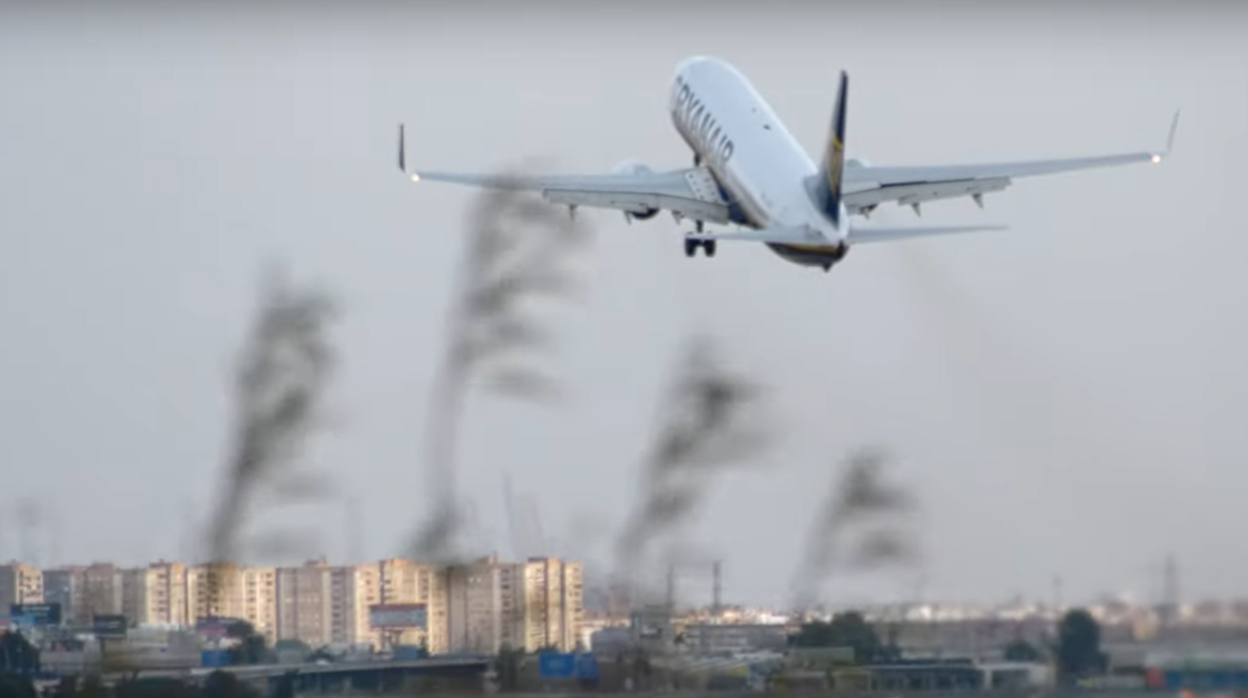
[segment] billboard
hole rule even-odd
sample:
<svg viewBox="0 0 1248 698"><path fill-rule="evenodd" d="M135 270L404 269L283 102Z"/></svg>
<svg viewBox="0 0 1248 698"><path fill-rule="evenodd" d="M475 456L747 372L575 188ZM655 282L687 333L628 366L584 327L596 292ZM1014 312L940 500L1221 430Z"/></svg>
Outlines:
<svg viewBox="0 0 1248 698"><path fill-rule="evenodd" d="M595 681L599 679L599 669L596 654L588 653L577 655L575 672L577 678L583 681Z"/></svg>
<svg viewBox="0 0 1248 698"><path fill-rule="evenodd" d="M10 604L10 619L14 624L31 627L54 626L60 625L62 620L61 607L60 603L42 603L38 604Z"/></svg>
<svg viewBox="0 0 1248 698"><path fill-rule="evenodd" d="M195 627L196 633L205 637L218 639L227 636L231 628L241 621L237 618L216 616L205 616L197 619Z"/></svg>
<svg viewBox="0 0 1248 698"><path fill-rule="evenodd" d="M369 606L369 620L371 628L426 628L427 620L426 604L378 604Z"/></svg>
<svg viewBox="0 0 1248 698"><path fill-rule="evenodd" d="M124 637L127 633L127 618L123 615L119 615L111 614L109 615L94 615L92 621L92 630L94 634L100 637Z"/></svg>

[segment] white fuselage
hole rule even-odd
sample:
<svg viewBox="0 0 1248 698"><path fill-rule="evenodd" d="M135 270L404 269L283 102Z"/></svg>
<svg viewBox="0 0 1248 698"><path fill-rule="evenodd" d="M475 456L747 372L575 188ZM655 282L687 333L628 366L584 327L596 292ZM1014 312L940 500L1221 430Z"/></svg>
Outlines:
<svg viewBox="0 0 1248 698"><path fill-rule="evenodd" d="M717 178L732 206L735 222L753 228L805 226L817 230L834 244L807 245L768 243L769 247L783 258L802 265L827 266L844 257L848 216L842 207L840 227L818 209L807 188L807 180L817 172L815 164L744 75L725 62L709 57L692 57L678 64L668 105L675 127L681 136Z"/></svg>

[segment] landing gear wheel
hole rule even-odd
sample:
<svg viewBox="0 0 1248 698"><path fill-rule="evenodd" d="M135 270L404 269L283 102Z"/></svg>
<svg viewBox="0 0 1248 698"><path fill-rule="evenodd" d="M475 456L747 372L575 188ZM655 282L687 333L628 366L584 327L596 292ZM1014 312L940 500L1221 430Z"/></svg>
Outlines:
<svg viewBox="0 0 1248 698"><path fill-rule="evenodd" d="M716 253L717 245L717 240L708 240L703 243L705 251L707 257L714 257Z"/></svg>
<svg viewBox="0 0 1248 698"><path fill-rule="evenodd" d="M695 240L687 239L684 242L684 248L686 257L693 257L696 253L699 241Z"/></svg>

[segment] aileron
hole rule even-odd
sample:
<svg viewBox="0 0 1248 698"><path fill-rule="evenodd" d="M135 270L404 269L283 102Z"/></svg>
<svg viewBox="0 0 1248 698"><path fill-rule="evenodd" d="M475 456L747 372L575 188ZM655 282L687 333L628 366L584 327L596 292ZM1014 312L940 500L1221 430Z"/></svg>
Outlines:
<svg viewBox="0 0 1248 698"><path fill-rule="evenodd" d="M915 205L927 200L973 196L978 200L983 194L1003 190L1018 178L1148 162L1160 163L1172 149L1179 116L1177 111L1172 121L1165 150L1161 152L1139 152L1088 157L975 164L920 166L878 166L859 163L845 169L844 180L854 186L854 193L848 196L857 212L867 212L885 201L895 201L900 205Z"/></svg>

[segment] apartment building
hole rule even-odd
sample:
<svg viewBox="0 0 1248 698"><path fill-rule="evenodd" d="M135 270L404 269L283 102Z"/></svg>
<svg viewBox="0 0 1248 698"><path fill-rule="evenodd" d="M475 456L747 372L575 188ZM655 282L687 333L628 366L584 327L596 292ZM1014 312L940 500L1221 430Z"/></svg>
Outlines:
<svg viewBox="0 0 1248 698"><path fill-rule="evenodd" d="M31 565L15 562L0 567L0 616L8 618L11 604L44 603L44 583L42 573L40 569Z"/></svg>
<svg viewBox="0 0 1248 698"><path fill-rule="evenodd" d="M239 618L242 614L242 566L232 563L214 563L194 566L188 572L187 588L192 619L197 620L210 617L226 617Z"/></svg>
<svg viewBox="0 0 1248 698"><path fill-rule="evenodd" d="M308 562L302 567L277 569L277 639L282 640L300 640L315 649L333 642L334 598L333 570L323 558Z"/></svg>
<svg viewBox="0 0 1248 698"><path fill-rule="evenodd" d="M507 621L514 616L515 602L510 586L504 591L504 578L510 579L505 564L500 564L495 555L464 565L452 566L447 570L448 590L447 606L449 647L457 652L494 654L502 647L513 645L512 628L514 624Z"/></svg>
<svg viewBox="0 0 1248 698"><path fill-rule="evenodd" d="M138 625L170 625L182 627L193 625L192 610L189 595L188 567L181 563L160 561L143 568L132 569L123 571L122 591L122 612L131 623Z"/></svg>
<svg viewBox="0 0 1248 698"><path fill-rule="evenodd" d="M424 604L426 608L426 627L374 631L381 645L388 646L395 644L426 644L430 652L439 653L447 651L448 646L447 576L446 569L401 558L390 558L379 562L380 604Z"/></svg>
<svg viewBox="0 0 1248 698"><path fill-rule="evenodd" d="M249 567L244 569L242 577L243 597L243 613L241 617L252 625L258 633L264 635L270 645L275 644L276 640L277 622L276 567Z"/></svg>
<svg viewBox="0 0 1248 698"><path fill-rule="evenodd" d="M545 647L554 647L564 651L572 651L578 642L580 625L583 619L583 577L581 563L565 562L557 558L532 558L513 567L514 584L523 601L516 621L521 624L518 635L523 639L526 651L536 651Z"/></svg>
<svg viewBox="0 0 1248 698"><path fill-rule="evenodd" d="M77 614L83 625L90 625L92 617L96 615L112 615L122 613L123 589L123 574L121 569L110 563L93 563L82 570L83 591L81 602L76 608Z"/></svg>
<svg viewBox="0 0 1248 698"><path fill-rule="evenodd" d="M338 644L349 644L368 643L376 647L380 646L380 637L370 627L368 610L370 606L380 603L380 567L376 564L331 567L331 612L330 633L332 642Z"/></svg>
<svg viewBox="0 0 1248 698"><path fill-rule="evenodd" d="M450 647L455 651L494 653L503 647L520 648L532 652L549 646L568 652L577 646L584 612L582 569L580 563L567 562L557 558L535 558L519 563L504 563L493 556L465 565L453 567L448 571L449 587L448 594Z"/></svg>
<svg viewBox="0 0 1248 698"><path fill-rule="evenodd" d="M195 621L191 614L189 591L188 566L183 563L160 561L149 566L147 573L148 588L153 590L152 600L147 609L153 622L185 627L193 625Z"/></svg>
<svg viewBox="0 0 1248 698"><path fill-rule="evenodd" d="M45 603L58 603L62 610L62 620L72 626L83 627L90 623L90 618L84 619L81 609L85 585L85 566L68 566L59 568L49 569L42 572Z"/></svg>
<svg viewBox="0 0 1248 698"><path fill-rule="evenodd" d="M188 574L187 593L193 613L194 620L210 617L240 618L251 624L256 632L264 636L268 642L275 643L277 638L277 598L276 567L247 567L232 563L217 563L193 567Z"/></svg>
<svg viewBox="0 0 1248 698"><path fill-rule="evenodd" d="M585 618L584 595L584 563L573 561L562 561L562 593L561 602L564 618L560 628L560 642L556 645L568 652L578 649L578 645L584 647L582 628Z"/></svg>

